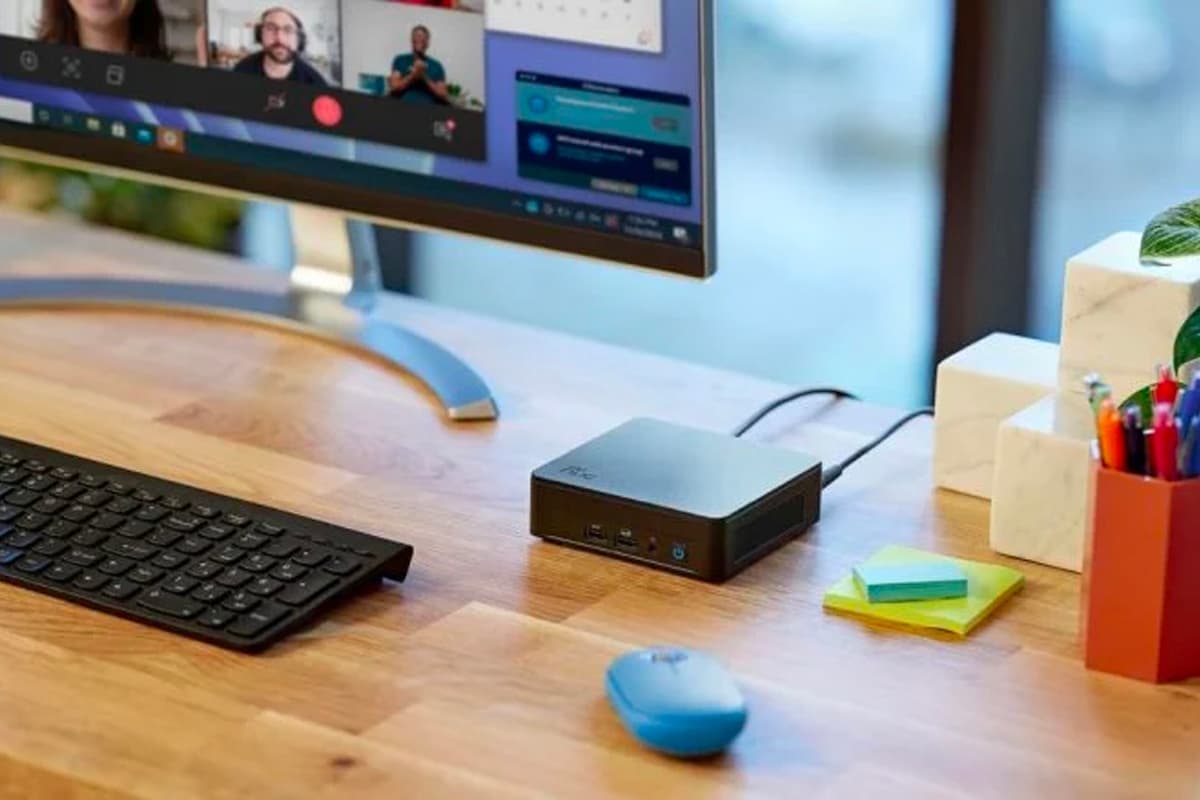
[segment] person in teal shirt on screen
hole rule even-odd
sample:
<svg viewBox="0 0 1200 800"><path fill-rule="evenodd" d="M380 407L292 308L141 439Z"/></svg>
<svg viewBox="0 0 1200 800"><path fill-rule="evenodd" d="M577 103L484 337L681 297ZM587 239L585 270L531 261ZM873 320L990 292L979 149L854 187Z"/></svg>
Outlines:
<svg viewBox="0 0 1200 800"><path fill-rule="evenodd" d="M426 104L449 104L449 92L446 82L445 70L440 61L427 55L432 33L423 24L413 28L411 35L411 53L397 55L393 61L389 82L390 95L404 102Z"/></svg>

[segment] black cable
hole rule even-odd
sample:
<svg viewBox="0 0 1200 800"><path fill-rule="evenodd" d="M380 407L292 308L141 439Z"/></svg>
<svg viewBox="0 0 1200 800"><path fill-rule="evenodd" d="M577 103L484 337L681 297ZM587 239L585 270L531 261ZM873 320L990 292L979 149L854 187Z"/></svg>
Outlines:
<svg viewBox="0 0 1200 800"><path fill-rule="evenodd" d="M933 416L934 408L927 407L911 412L895 422L885 431L875 439L858 450L842 462L826 469L822 477L822 488L827 487L839 478L844 471L860 459L878 447L910 422L923 416Z"/></svg>
<svg viewBox="0 0 1200 800"><path fill-rule="evenodd" d="M776 399L758 411L732 432L734 437L741 437L764 418L777 409L786 404L805 397L820 395L831 396L840 399L846 399L859 400L857 396L847 391L835 388L814 388L795 392Z"/></svg>

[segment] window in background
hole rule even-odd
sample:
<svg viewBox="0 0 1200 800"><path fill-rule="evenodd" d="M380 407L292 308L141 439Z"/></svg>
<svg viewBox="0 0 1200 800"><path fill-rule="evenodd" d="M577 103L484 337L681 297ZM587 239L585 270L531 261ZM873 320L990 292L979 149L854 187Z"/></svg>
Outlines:
<svg viewBox="0 0 1200 800"><path fill-rule="evenodd" d="M1060 330L1063 275L1067 259L1102 238L1121 230L1141 231L1152 216L1171 205L1200 196L1200 88L1200 5L1193 0L1058 0L1053 5L1053 29L1040 195L1037 199L1038 231L1034 256L1035 291L1031 315L1034 335L1057 341Z"/></svg>
<svg viewBox="0 0 1200 800"><path fill-rule="evenodd" d="M927 399L931 366L940 216L940 145L944 125L951 14L950 0L742 0L717 3L718 275L706 284L450 236L418 235L412 290L433 300L795 384L833 383L857 390L873 400L908 405Z"/></svg>

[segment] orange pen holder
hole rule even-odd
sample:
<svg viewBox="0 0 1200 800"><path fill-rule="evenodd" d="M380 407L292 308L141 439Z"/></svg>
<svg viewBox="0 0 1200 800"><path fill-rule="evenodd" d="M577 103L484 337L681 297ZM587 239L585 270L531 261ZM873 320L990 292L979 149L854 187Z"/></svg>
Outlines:
<svg viewBox="0 0 1200 800"><path fill-rule="evenodd" d="M1091 669L1156 683L1178 681L1200 675L1200 479L1170 482L1107 469L1093 461L1082 587L1082 629L1086 666Z"/></svg>

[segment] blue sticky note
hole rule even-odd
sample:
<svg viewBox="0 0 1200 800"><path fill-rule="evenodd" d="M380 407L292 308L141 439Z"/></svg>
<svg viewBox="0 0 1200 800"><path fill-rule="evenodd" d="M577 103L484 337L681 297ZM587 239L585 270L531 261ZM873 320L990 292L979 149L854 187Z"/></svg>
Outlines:
<svg viewBox="0 0 1200 800"><path fill-rule="evenodd" d="M856 566L853 571L855 582L870 603L895 602L965 597L967 593L967 575L957 564L949 560L927 560L908 563L873 564L869 563Z"/></svg>

